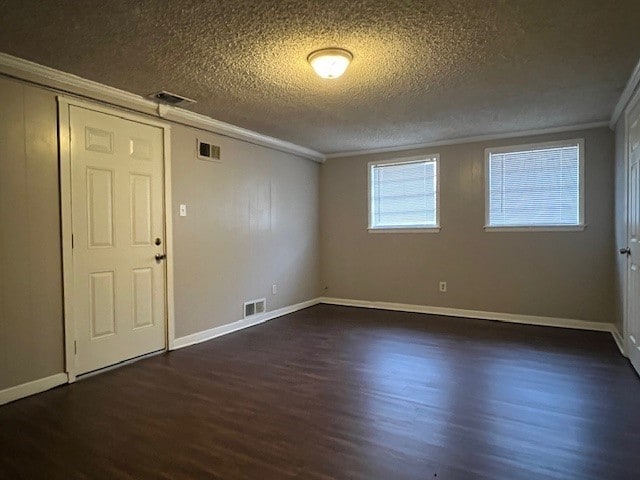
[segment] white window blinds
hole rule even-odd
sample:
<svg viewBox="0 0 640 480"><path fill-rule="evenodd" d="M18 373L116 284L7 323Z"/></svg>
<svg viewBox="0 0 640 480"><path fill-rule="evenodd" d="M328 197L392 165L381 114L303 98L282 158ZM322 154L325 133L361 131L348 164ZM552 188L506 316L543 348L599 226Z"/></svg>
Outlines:
<svg viewBox="0 0 640 480"><path fill-rule="evenodd" d="M574 141L567 144L555 146L534 146L527 148L499 149L488 152L487 164L488 172L488 212L487 227L519 227L576 226L581 224L581 141Z"/></svg>
<svg viewBox="0 0 640 480"><path fill-rule="evenodd" d="M370 228L374 229L395 228L425 228L438 226L437 203L437 158L429 158L416 161L374 164L370 165Z"/></svg>

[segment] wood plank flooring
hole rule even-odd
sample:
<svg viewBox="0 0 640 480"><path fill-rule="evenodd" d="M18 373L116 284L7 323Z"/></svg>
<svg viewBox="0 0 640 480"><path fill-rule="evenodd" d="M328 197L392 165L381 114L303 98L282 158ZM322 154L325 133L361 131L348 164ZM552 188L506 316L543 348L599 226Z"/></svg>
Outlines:
<svg viewBox="0 0 640 480"><path fill-rule="evenodd" d="M0 407L0 478L5 479L291 479L327 480L332 479L393 480L444 479L640 479L640 380L617 349L609 334L415 314L320 305L219 339L149 359Z"/></svg>

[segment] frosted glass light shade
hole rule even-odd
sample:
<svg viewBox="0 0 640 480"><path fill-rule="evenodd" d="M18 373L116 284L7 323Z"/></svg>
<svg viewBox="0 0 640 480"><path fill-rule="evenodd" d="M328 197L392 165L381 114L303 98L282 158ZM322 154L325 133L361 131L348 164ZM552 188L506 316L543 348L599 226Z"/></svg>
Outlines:
<svg viewBox="0 0 640 480"><path fill-rule="evenodd" d="M340 77L346 70L353 58L352 54L347 50L336 48L332 48L330 49L324 49L313 52L308 56L308 61L314 70L321 78L330 79L334 79Z"/></svg>

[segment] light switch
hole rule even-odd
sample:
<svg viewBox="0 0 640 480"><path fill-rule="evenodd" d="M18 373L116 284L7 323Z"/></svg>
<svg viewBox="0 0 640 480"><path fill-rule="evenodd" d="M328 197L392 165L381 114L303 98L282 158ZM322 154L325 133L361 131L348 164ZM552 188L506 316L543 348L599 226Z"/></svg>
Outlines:
<svg viewBox="0 0 640 480"><path fill-rule="evenodd" d="M179 209L179 215L182 217L186 217L187 215L187 205L185 204L180 204Z"/></svg>

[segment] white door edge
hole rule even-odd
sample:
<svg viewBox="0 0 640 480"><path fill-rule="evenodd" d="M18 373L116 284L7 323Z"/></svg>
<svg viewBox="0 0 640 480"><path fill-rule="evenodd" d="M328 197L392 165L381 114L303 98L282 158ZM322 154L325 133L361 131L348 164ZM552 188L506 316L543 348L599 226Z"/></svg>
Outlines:
<svg viewBox="0 0 640 480"><path fill-rule="evenodd" d="M629 150L629 143L630 139L629 132L631 127L629 116L640 103L640 88L631 97L625 108L622 118L624 122L623 127L624 155L623 159L624 165L624 186L625 190L624 194L625 202L624 206L625 210L624 214L626 234L624 240L626 244L621 247L629 247L631 243L631 236L630 227L632 220L630 182L631 158ZM630 309L632 308L629 289L630 289L630 281L629 276L632 263L631 258L627 256L624 270L622 291L623 295L623 344L625 348L625 353L633 363L632 357L635 350L639 348L635 343L635 339L632 339L632 330L630 324L631 320Z"/></svg>
<svg viewBox="0 0 640 480"><path fill-rule="evenodd" d="M624 154L623 158L624 174L624 178L623 185L625 190L624 195L625 200L623 217L626 224L625 231L625 244L619 247L627 247L629 244L630 236L628 227L631 220L630 216L631 214L629 206L630 204L629 173L630 161L628 145L629 141L629 115L637 103L640 102L640 88L633 95L627 104L622 117L623 121L623 136ZM629 325L629 314L628 310L629 306L628 292L629 284L628 274L629 268L629 259L627 258L624 270L622 290L623 298L623 331L621 332L627 353L632 346L628 345Z"/></svg>
<svg viewBox="0 0 640 480"><path fill-rule="evenodd" d="M70 106L76 106L144 124L161 128L163 132L164 155L163 159L164 189L164 204L165 216L164 220L166 261L165 266L165 350L172 350L175 340L174 280L173 239L171 193L171 146L170 137L171 129L169 124L153 120L146 116L67 96L57 96L58 112L61 224L62 238L63 302L65 365L65 370L71 383L75 382L77 375L75 348L75 321L73 317L73 306L74 292L72 236L71 167Z"/></svg>

